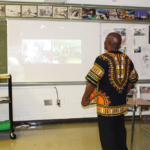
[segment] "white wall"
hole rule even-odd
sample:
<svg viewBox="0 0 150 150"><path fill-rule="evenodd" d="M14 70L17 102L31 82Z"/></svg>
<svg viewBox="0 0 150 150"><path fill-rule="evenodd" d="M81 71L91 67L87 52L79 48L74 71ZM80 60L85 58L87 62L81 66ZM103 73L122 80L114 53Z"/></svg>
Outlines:
<svg viewBox="0 0 150 150"><path fill-rule="evenodd" d="M86 108L81 107L81 100L85 87L85 85L68 85L64 86L57 86L59 94L59 97L61 101L61 107L56 106L56 100L57 98L55 89L51 86L41 87L13 87L13 111L14 121L33 120L61 119L74 118L78 118L95 117L97 116L96 109L94 106ZM127 1L121 0L115 0L118 2L112 2L112 0L67 0L68 3L92 4L107 5L114 5L141 6L146 6L146 7L150 6L150 1L148 0L125 0ZM0 107L0 121L7 120L8 118L8 104L1 104ZM9 95L8 94L7 89L2 87L0 89L0 97ZM44 106L44 100L48 100L46 99L52 99L54 105L50 106ZM25 1L32 2L44 2L44 0L27 0ZM128 113L128 115L132 115L132 113ZM11 1L18 1L16 0L8 0ZM140 97L140 95L138 92L138 97ZM142 86L147 85L148 87L148 84L145 84ZM138 111L136 114L138 115ZM22 0L17 0L20 1ZM139 84L138 87L140 86Z"/></svg>
<svg viewBox="0 0 150 150"><path fill-rule="evenodd" d="M103 5L109 5L124 6L132 6L145 7L149 7L150 5L150 1L148 0L67 0L67 3L75 3L84 4L88 4Z"/></svg>
<svg viewBox="0 0 150 150"><path fill-rule="evenodd" d="M63 119L70 118L78 118L95 117L97 116L96 111L96 107L91 107L83 108L81 105L81 100L83 93L85 89L85 85L68 85L66 86L57 86L58 91L59 95L59 99L61 100L61 107L57 107L56 102L57 98L56 91L53 86L39 87L13 87L13 111L14 121L33 120ZM7 120L8 118L8 104L1 104L0 107L0 121ZM0 97L7 96L8 94L7 88L2 88L1 86L0 91ZM44 106L44 100L49 100L47 99L52 99L54 105L50 106Z"/></svg>
<svg viewBox="0 0 150 150"><path fill-rule="evenodd" d="M85 89L85 85L63 85L61 86L56 86L58 90L59 98L61 101L61 107L57 107L56 102L57 98L56 91L53 86L48 86L42 87L44 86L37 87L39 86L31 87L13 87L13 111L14 121L36 120L40 120L59 119L80 118L88 118L97 117L96 106L96 105L84 108L81 105L81 100ZM8 104L1 104L0 107L0 121L2 121L7 120L9 115ZM8 92L7 88L0 87L0 97L4 97L8 95ZM44 106L44 100L48 100L49 99L53 100L52 101L52 106ZM138 93L137 95L139 99L140 98L139 87L142 86L150 86L150 84L139 84L137 85ZM131 116L133 112L129 112L126 116ZM139 115L139 111L137 111L135 115Z"/></svg>
<svg viewBox="0 0 150 150"><path fill-rule="evenodd" d="M150 0L66 0L66 3L81 4L88 4L103 5L109 5L124 6L131 6L146 7L150 7ZM6 0L9 1L13 1L28 2L45 2L45 0ZM116 2L113 2L114 1Z"/></svg>

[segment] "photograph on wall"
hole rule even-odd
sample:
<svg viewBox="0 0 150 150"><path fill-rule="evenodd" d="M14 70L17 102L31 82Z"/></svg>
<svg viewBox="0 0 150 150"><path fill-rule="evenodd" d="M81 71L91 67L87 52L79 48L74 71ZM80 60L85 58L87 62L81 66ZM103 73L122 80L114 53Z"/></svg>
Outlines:
<svg viewBox="0 0 150 150"><path fill-rule="evenodd" d="M20 5L7 5L5 6L6 12L6 16L15 17L20 17L20 13L21 15L20 10Z"/></svg>
<svg viewBox="0 0 150 150"><path fill-rule="evenodd" d="M150 19L150 11L147 11L148 19L149 21Z"/></svg>
<svg viewBox="0 0 150 150"><path fill-rule="evenodd" d="M47 40L47 39L45 40L41 39L43 40L38 39L40 40L35 39L37 40L31 39L23 39L22 42L22 63L25 64L47 64L52 63L52 57L50 56L52 56L51 52L52 54L51 44L51 40Z"/></svg>
<svg viewBox="0 0 150 150"><path fill-rule="evenodd" d="M146 36L146 28L134 28L134 36Z"/></svg>
<svg viewBox="0 0 150 150"><path fill-rule="evenodd" d="M108 20L109 18L109 9L96 9L96 19L103 20Z"/></svg>
<svg viewBox="0 0 150 150"><path fill-rule="evenodd" d="M82 8L69 7L68 10L68 18L75 19L82 19Z"/></svg>
<svg viewBox="0 0 150 150"><path fill-rule="evenodd" d="M135 10L135 20L147 20L147 11L145 10Z"/></svg>
<svg viewBox="0 0 150 150"><path fill-rule="evenodd" d="M35 6L22 6L22 17L36 17L37 15L37 7Z"/></svg>
<svg viewBox="0 0 150 150"><path fill-rule="evenodd" d="M142 66L142 70L143 69L149 70L149 66L150 62L149 54L143 54Z"/></svg>
<svg viewBox="0 0 150 150"><path fill-rule="evenodd" d="M135 11L133 10L122 10L123 20L135 20Z"/></svg>
<svg viewBox="0 0 150 150"><path fill-rule="evenodd" d="M96 15L95 11L97 11L95 9L87 8L83 8L83 19L96 19Z"/></svg>
<svg viewBox="0 0 150 150"><path fill-rule="evenodd" d="M126 28L114 28L114 32L115 32L121 35L122 39L122 43L121 44L122 46L126 45Z"/></svg>
<svg viewBox="0 0 150 150"><path fill-rule="evenodd" d="M134 53L141 53L141 46L134 46Z"/></svg>
<svg viewBox="0 0 150 150"><path fill-rule="evenodd" d="M68 17L67 14L67 7L53 7L53 18L67 18Z"/></svg>
<svg viewBox="0 0 150 150"><path fill-rule="evenodd" d="M5 6L4 5L0 5L0 16L5 16Z"/></svg>
<svg viewBox="0 0 150 150"><path fill-rule="evenodd" d="M140 98L146 100L150 101L150 87L148 86L140 86ZM149 111L150 109L150 107L141 107L142 109L140 110L145 111Z"/></svg>
<svg viewBox="0 0 150 150"><path fill-rule="evenodd" d="M81 64L82 62L82 55L81 40L53 40L52 43L52 51L53 59L53 63L60 64Z"/></svg>
<svg viewBox="0 0 150 150"><path fill-rule="evenodd" d="M122 10L120 9L109 9L109 16L110 20L122 20Z"/></svg>
<svg viewBox="0 0 150 150"><path fill-rule="evenodd" d="M134 45L137 46L142 45L140 46L145 45L148 43L147 34L147 28L144 26L136 26L133 28L134 34Z"/></svg>
<svg viewBox="0 0 150 150"><path fill-rule="evenodd" d="M52 6L38 6L38 17L52 17Z"/></svg>

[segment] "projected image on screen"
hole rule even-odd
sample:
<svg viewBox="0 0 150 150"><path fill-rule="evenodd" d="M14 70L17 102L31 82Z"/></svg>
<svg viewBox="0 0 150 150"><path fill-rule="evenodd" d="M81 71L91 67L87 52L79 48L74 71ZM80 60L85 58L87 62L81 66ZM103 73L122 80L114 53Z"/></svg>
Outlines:
<svg viewBox="0 0 150 150"><path fill-rule="evenodd" d="M52 54L51 45L51 40L35 40L27 39L23 39L22 42L22 59L23 63L27 64L31 64L46 63L52 63L52 56L51 52Z"/></svg>
<svg viewBox="0 0 150 150"><path fill-rule="evenodd" d="M52 43L52 47L53 59L53 63L60 63L77 64L82 63L81 50L81 40L53 40Z"/></svg>
<svg viewBox="0 0 150 150"><path fill-rule="evenodd" d="M94 61L96 57L100 55L100 26L99 22L80 22L76 21L71 22L59 20L58 21L30 20L31 19L21 20L8 18L8 24L7 28L8 34L8 73L12 75L13 82L22 83L27 82L34 82L38 83L43 82L49 83L62 82L64 83L69 82L81 82L85 81L85 76L89 71L89 66L92 66Z"/></svg>

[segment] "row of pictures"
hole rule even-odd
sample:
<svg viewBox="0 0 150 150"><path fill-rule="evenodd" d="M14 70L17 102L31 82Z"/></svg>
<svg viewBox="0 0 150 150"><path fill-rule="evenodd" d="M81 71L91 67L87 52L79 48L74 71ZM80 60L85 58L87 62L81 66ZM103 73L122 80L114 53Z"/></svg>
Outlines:
<svg viewBox="0 0 150 150"><path fill-rule="evenodd" d="M0 16L16 17L20 17L22 15L22 17L44 17L63 18L82 19L88 19L107 20L148 20L146 19L150 20L150 11L142 10L131 10L113 9L98 9L84 8L66 7L61 7L43 6L38 6L38 8L37 10L37 6L22 6L22 12L21 14L21 9L20 5L0 5Z"/></svg>

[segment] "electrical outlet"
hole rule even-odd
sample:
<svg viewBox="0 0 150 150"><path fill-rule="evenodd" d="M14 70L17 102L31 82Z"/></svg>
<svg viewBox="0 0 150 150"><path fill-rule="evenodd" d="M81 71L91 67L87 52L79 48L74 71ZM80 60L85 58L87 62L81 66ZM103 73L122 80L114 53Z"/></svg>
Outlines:
<svg viewBox="0 0 150 150"><path fill-rule="evenodd" d="M57 100L57 104L60 108L61 104L60 99Z"/></svg>
<svg viewBox="0 0 150 150"><path fill-rule="evenodd" d="M47 106L52 105L52 100L44 100L44 106Z"/></svg>

